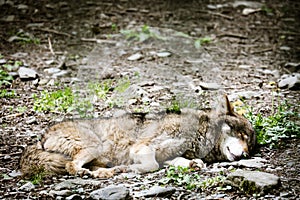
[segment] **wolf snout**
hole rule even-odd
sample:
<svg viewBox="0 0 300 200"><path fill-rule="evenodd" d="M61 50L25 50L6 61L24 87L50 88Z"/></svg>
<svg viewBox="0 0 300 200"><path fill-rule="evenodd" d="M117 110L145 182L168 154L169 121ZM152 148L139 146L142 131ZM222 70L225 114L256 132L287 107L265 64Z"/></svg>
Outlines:
<svg viewBox="0 0 300 200"><path fill-rule="evenodd" d="M230 149L229 145L228 147L227 145L227 149L228 153L227 156L228 160L232 161L236 161L241 159L244 158L248 158L249 156L249 154L247 150L246 149L232 148Z"/></svg>

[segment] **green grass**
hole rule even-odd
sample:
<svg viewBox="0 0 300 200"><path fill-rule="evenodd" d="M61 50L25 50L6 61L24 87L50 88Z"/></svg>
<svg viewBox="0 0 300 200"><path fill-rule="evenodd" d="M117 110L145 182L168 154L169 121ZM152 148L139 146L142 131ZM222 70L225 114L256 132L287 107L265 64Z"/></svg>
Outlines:
<svg viewBox="0 0 300 200"><path fill-rule="evenodd" d="M5 90L7 89L4 89L0 90L0 98L12 98L16 97L16 92L14 90L10 91Z"/></svg>
<svg viewBox="0 0 300 200"><path fill-rule="evenodd" d="M91 102L88 100L80 98L78 94L73 91L70 87L66 87L66 88L55 91L50 92L47 90L42 91L39 95L33 95L34 100L34 104L33 109L38 112L45 112L50 111L48 112L65 113L70 113L74 111L77 111L81 117L86 117L89 112L93 110L93 106Z"/></svg>
<svg viewBox="0 0 300 200"><path fill-rule="evenodd" d="M273 113L268 116L264 116L260 113L254 115L253 108L246 107L248 111L244 114L247 119L251 122L256 132L257 136L257 143L261 145L269 145L270 148L277 147L280 141L286 139L296 138L300 138L300 128L299 124L300 120L300 115L297 111L293 111L290 105L286 103L281 103L278 107L276 111L272 107Z"/></svg>
<svg viewBox="0 0 300 200"><path fill-rule="evenodd" d="M216 176L212 178L204 178L202 177L198 174L193 172L193 170L189 168L185 167L178 166L178 167L173 166L169 166L169 168L167 169L165 177L159 181L159 183L164 185L169 184L171 184L179 186L189 190L196 189L200 189L204 190L208 188L220 186L224 181L224 176Z"/></svg>
<svg viewBox="0 0 300 200"><path fill-rule="evenodd" d="M143 42L151 38L156 39L163 40L165 39L161 36L150 30L150 27L146 25L144 25L141 29L140 31L128 30L120 30L120 33L124 35L125 35L126 39L129 40L134 41Z"/></svg>
<svg viewBox="0 0 300 200"><path fill-rule="evenodd" d="M204 38L200 38L196 40L195 40L194 44L195 48L199 49L200 47L204 45L212 42L212 38L208 37L202 37Z"/></svg>
<svg viewBox="0 0 300 200"><path fill-rule="evenodd" d="M76 112L82 117L91 117L94 110L94 103L100 100L102 100L110 106L112 106L116 103L120 103L121 99L109 99L107 96L109 92L116 92L121 93L125 91L130 85L130 80L127 78L119 79L115 85L113 84L113 80L105 80L100 83L89 83L86 88L82 94L77 91L75 91L69 87L65 87L64 89L60 89L55 91L50 91L46 90L42 91L38 94L33 95L34 102L33 109L38 112L68 113L72 113Z"/></svg>

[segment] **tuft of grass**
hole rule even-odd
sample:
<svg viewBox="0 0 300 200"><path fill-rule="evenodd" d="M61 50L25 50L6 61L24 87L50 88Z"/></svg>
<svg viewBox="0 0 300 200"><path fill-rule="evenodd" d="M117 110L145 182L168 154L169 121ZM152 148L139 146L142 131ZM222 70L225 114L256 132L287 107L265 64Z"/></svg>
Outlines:
<svg viewBox="0 0 300 200"><path fill-rule="evenodd" d="M181 113L181 106L179 102L179 100L178 102L175 98L171 103L171 104L170 106L166 108L166 112L168 113L172 113L179 114Z"/></svg>
<svg viewBox="0 0 300 200"><path fill-rule="evenodd" d="M126 39L129 40L141 42L143 42L151 38L163 40L165 39L154 32L152 31L151 31L149 26L147 25L143 25L140 31L126 30L120 30L120 33L124 35L125 35Z"/></svg>
<svg viewBox="0 0 300 200"><path fill-rule="evenodd" d="M178 167L173 166L169 166L169 167L166 172L166 177L160 180L159 183L164 185L167 184L172 184L183 187L188 190L197 189L205 190L205 189L213 187L216 187L223 183L225 178L224 176L215 176L217 177L203 179L199 174L193 173L193 170L189 168L185 167L177 166Z"/></svg>
<svg viewBox="0 0 300 200"><path fill-rule="evenodd" d="M29 179L30 182L32 182L32 184L37 185L41 183L42 181L48 174L44 168L45 167L42 167L32 166L31 173Z"/></svg>
<svg viewBox="0 0 300 200"><path fill-rule="evenodd" d="M81 99L77 93L73 92L71 88L69 86L64 89L51 92L47 90L42 91L39 96L38 96L34 94L33 97L35 101L34 104L33 109L38 112L45 112L50 111L48 112L70 113L74 111L77 111L81 117L88 117L87 113L92 111L93 110L93 106L91 102L90 101L85 99Z"/></svg>
<svg viewBox="0 0 300 200"><path fill-rule="evenodd" d="M278 106L277 111L273 114L269 116L264 117L263 115L259 113L255 115L252 109L244 115L252 124L257 134L257 140L258 144L265 145L269 145L270 148L277 147L279 141L285 139L296 138L300 138L300 125L299 127L300 114L291 110L291 106L287 103L283 103Z"/></svg>
<svg viewBox="0 0 300 200"><path fill-rule="evenodd" d="M5 90L7 89L4 89L0 90L0 98L12 98L16 97L16 92L14 90L10 91Z"/></svg>
<svg viewBox="0 0 300 200"><path fill-rule="evenodd" d="M196 40L195 39L194 45L196 49L198 49L202 46L204 45L212 42L212 38L208 37L202 37L204 38L200 38Z"/></svg>

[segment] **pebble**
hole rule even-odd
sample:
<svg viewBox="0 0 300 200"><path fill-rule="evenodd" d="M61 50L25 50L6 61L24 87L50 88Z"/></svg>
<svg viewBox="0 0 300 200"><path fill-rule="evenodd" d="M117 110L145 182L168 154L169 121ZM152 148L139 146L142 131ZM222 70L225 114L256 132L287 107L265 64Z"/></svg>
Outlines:
<svg viewBox="0 0 300 200"><path fill-rule="evenodd" d="M200 82L200 84L199 84L202 89L205 90L217 90L221 88L221 85L217 84L219 83L214 83Z"/></svg>
<svg viewBox="0 0 300 200"><path fill-rule="evenodd" d="M32 182L28 182L26 183L19 188L19 190L22 190L28 192L34 189L35 187L33 183Z"/></svg>
<svg viewBox="0 0 300 200"><path fill-rule="evenodd" d="M234 172L230 173L227 178L229 180L236 185L239 185L240 189L242 189L246 193L250 194L259 193L266 193L268 190L276 188L280 185L280 178L276 175L264 172L255 171L251 171L238 169Z"/></svg>
<svg viewBox="0 0 300 200"><path fill-rule="evenodd" d="M283 75L279 81L278 83L278 87L282 89L286 89L285 88L292 90L299 90L300 88L300 73L294 73L290 75Z"/></svg>
<svg viewBox="0 0 300 200"><path fill-rule="evenodd" d="M114 200L120 200L127 199L129 196L129 189L126 188L126 187L119 185L113 185L100 189L96 190L90 193L90 194L89 198L93 199L97 199Z"/></svg>
<svg viewBox="0 0 300 200"><path fill-rule="evenodd" d="M24 67L20 67L18 71L19 77L22 79L35 79L37 76L37 72L35 70L28 68Z"/></svg>
<svg viewBox="0 0 300 200"><path fill-rule="evenodd" d="M166 187L158 186L154 186L150 188L151 189L140 191L141 192L137 192L133 195L137 198L143 197L147 198L152 197L165 197L175 192L177 190L173 187Z"/></svg>
<svg viewBox="0 0 300 200"><path fill-rule="evenodd" d="M127 60L132 61L134 61L139 60L143 58L143 55L139 53L135 53L137 54L134 54L128 57Z"/></svg>

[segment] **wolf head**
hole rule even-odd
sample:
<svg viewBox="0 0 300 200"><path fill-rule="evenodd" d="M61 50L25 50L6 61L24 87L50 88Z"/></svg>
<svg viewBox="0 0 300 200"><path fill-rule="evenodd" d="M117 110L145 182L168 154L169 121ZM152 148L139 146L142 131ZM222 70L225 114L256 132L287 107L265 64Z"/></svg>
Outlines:
<svg viewBox="0 0 300 200"><path fill-rule="evenodd" d="M238 160L244 157L248 157L249 153L253 150L256 142L256 137L255 132L249 121L244 117L234 112L233 108L230 103L226 95L221 98L216 109L212 111L211 118L211 123L213 124L211 127L210 134L217 134L215 145L211 152L203 159L208 162L212 162L218 160L226 160L231 161Z"/></svg>

